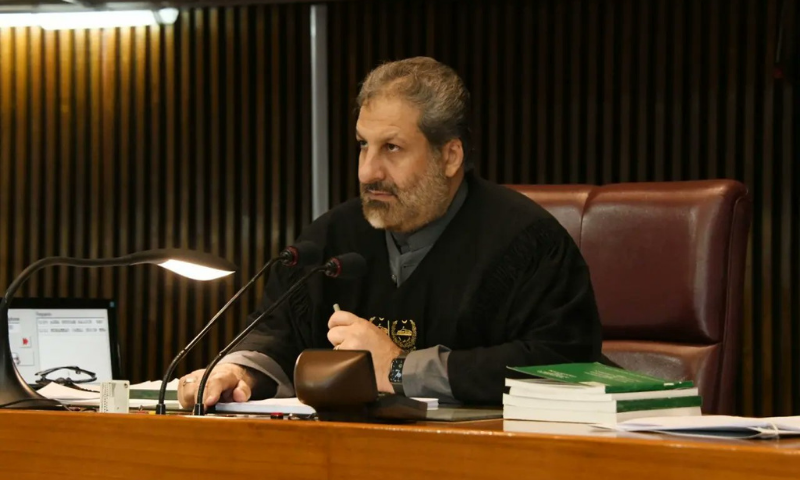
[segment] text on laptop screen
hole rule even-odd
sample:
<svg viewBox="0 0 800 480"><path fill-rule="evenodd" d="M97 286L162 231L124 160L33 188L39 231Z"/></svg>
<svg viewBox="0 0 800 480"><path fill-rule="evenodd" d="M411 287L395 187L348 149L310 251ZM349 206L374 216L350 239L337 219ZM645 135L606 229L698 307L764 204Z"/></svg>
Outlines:
<svg viewBox="0 0 800 480"><path fill-rule="evenodd" d="M109 316L107 309L81 308L14 308L13 303L9 313L9 333L12 355L18 370L27 383L34 384L37 378L36 373L54 367L76 366L95 373L98 382L113 379ZM61 370L47 376L51 379L71 376L75 381L86 377L67 370Z"/></svg>

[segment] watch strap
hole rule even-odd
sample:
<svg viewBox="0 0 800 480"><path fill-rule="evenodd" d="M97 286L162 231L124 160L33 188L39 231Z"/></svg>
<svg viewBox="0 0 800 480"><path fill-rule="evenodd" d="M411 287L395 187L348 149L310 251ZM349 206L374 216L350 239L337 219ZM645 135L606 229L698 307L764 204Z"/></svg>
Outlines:
<svg viewBox="0 0 800 480"><path fill-rule="evenodd" d="M393 359L389 373L389 380L393 387L395 394L404 395L403 384L403 369L407 354L404 352Z"/></svg>

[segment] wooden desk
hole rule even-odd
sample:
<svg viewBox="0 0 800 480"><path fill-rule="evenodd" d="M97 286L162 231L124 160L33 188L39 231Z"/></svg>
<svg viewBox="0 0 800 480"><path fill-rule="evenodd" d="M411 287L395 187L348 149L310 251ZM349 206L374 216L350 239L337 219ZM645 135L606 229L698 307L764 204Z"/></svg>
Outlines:
<svg viewBox="0 0 800 480"><path fill-rule="evenodd" d="M252 419L161 417L143 414L117 415L93 413L30 412L0 411L0 479L60 478L213 479L247 479L251 478L404 480L461 478L554 479L694 479L797 479L800 474L800 440L764 441L704 441L654 435L621 438L612 433L594 433L581 426L538 424L541 433L503 432L503 421L395 426Z"/></svg>

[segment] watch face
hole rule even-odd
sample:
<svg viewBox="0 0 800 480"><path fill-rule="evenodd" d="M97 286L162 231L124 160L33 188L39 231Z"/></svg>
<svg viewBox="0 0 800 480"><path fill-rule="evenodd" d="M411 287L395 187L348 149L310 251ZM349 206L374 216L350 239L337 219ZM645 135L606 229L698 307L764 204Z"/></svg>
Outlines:
<svg viewBox="0 0 800 480"><path fill-rule="evenodd" d="M392 383L402 383L402 372L405 358L399 358L393 360L391 369L389 375L389 381Z"/></svg>

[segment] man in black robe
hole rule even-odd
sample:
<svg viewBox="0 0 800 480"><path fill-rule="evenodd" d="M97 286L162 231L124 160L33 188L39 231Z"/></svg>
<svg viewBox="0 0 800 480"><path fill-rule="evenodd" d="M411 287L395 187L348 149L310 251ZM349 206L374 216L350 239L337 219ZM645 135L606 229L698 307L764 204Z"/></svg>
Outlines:
<svg viewBox="0 0 800 480"><path fill-rule="evenodd" d="M219 401L245 401L252 398L295 396L291 380L296 357L306 348L333 348L371 351L379 391L471 404L501 404L506 367L600 360L601 329L588 269L572 238L549 213L522 195L479 178L469 166L468 93L455 71L429 58L414 58L382 65L368 75L358 97L359 114L356 133L360 148L358 172L362 195L335 208L309 225L298 240L311 240L323 249L325 258L348 252L359 252L369 262L366 276L357 280L336 280L321 276L311 281L257 328L211 373L204 402L208 407ZM269 280L261 307L251 315L253 319L285 292L304 272L279 265ZM181 378L178 396L184 406L193 404L200 370Z"/></svg>

